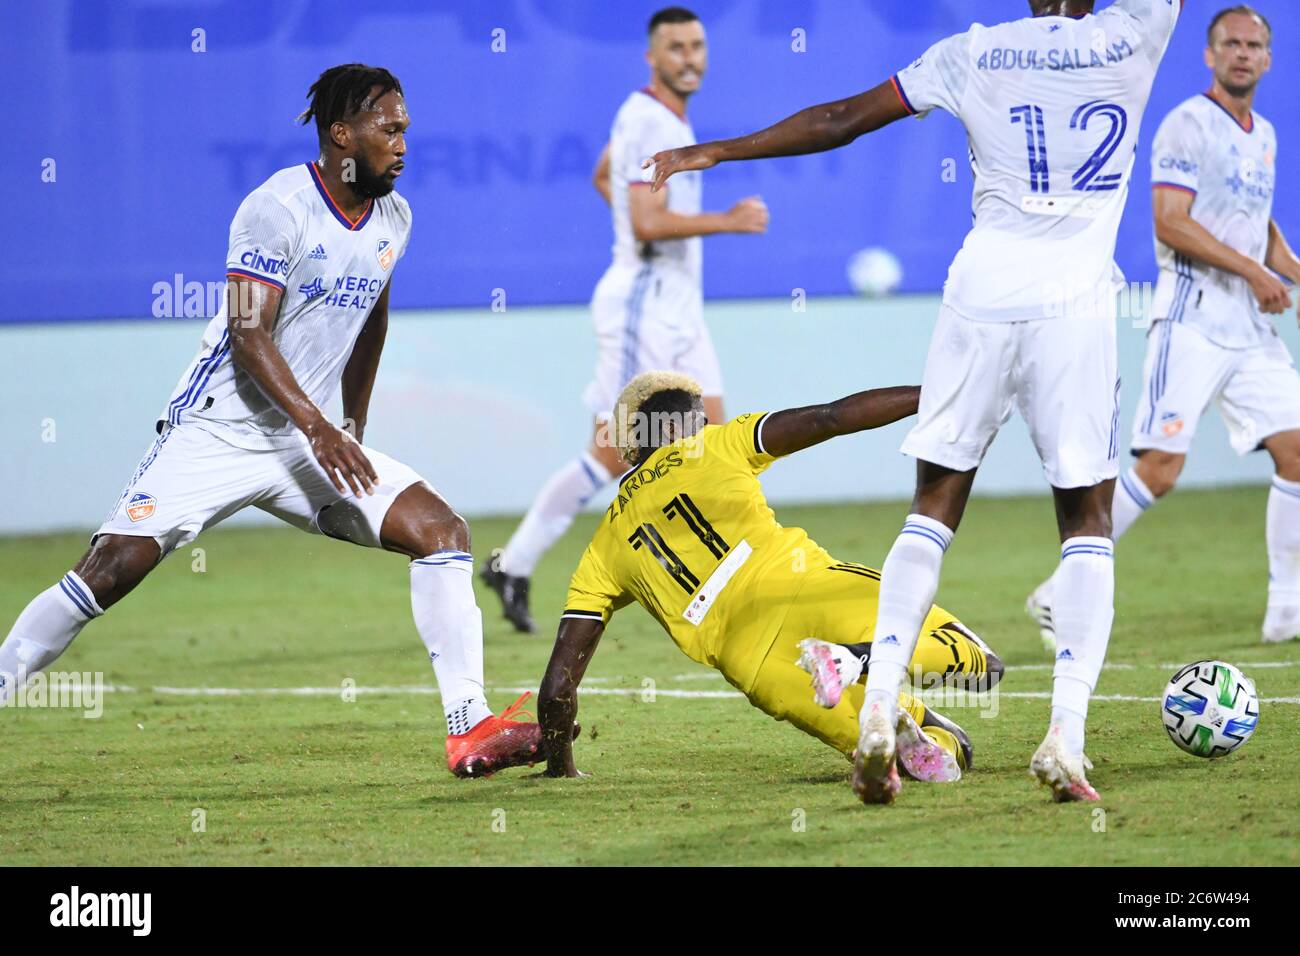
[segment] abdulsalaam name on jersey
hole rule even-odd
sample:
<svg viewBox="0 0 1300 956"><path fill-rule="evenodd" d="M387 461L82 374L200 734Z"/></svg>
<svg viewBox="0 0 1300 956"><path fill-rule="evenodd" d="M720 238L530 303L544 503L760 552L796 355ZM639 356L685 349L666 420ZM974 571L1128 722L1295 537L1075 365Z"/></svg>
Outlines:
<svg viewBox="0 0 1300 956"><path fill-rule="evenodd" d="M1105 49L1054 48L1046 50L1032 49L998 48L985 51L976 63L977 69L986 71L1013 70L1061 71L1071 69L1085 69L1115 65L1134 54L1135 50L1127 40L1120 39Z"/></svg>

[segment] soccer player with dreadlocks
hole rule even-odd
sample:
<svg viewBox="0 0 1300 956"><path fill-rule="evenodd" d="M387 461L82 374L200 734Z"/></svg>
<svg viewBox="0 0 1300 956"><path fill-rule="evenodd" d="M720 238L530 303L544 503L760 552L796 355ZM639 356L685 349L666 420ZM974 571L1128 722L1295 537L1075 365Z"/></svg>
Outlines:
<svg viewBox="0 0 1300 956"><path fill-rule="evenodd" d="M613 612L633 602L643 605L688 657L717 669L757 707L851 756L857 744L865 677L870 663L880 572L864 566L835 560L800 528L779 525L765 499L757 476L778 459L838 436L883 426L916 413L920 390L913 386L865 391L829 404L741 416L724 425L707 425L701 385L685 375L660 371L637 376L614 405L614 438L630 467L573 576L552 655L541 689L539 709L550 776L578 776L571 745L578 686ZM984 692L998 682L1004 667L989 647L947 611L931 605L912 659L912 680L922 687ZM947 782L958 779L973 755L969 738L961 728L906 692L899 694L898 753L903 770L918 781Z"/></svg>
<svg viewBox="0 0 1300 956"><path fill-rule="evenodd" d="M168 554L194 540L199 533L251 505L304 530L401 554L410 560L411 603L417 630L431 658L448 721L448 767L459 776L475 776L538 759L539 726L509 719L519 703L498 717L489 710L484 693L481 615L473 591L468 526L410 467L362 445L368 407L387 328L391 274L407 247L411 228L411 207L393 188L403 169L409 116L399 80L385 69L349 63L326 70L309 90L310 106L299 119L316 124L319 158L276 172L243 200L230 227L226 308L208 323L199 350L157 418L153 443L85 554L70 572L26 606L0 647L0 701L59 657L85 625L122 599ZM345 428L329 420L321 408L341 390Z"/></svg>

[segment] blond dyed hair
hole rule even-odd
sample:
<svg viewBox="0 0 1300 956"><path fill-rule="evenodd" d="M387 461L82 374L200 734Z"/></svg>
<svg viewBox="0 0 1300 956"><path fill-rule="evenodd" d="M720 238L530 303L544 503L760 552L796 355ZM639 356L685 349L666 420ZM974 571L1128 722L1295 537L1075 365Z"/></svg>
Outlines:
<svg viewBox="0 0 1300 956"><path fill-rule="evenodd" d="M696 400L702 399L702 386L689 376L671 371L656 370L643 373L635 377L624 389L616 401L612 423L613 433L612 438L623 460L632 464L642 449L631 442L637 431L635 424L645 403L656 394L667 391L684 391Z"/></svg>

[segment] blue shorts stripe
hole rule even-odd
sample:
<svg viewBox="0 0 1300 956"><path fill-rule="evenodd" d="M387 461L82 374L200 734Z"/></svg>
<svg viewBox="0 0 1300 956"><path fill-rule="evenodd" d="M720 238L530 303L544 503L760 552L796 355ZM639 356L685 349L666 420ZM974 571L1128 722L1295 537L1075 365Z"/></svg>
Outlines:
<svg viewBox="0 0 1300 956"><path fill-rule="evenodd" d="M193 404L206 385L207 378L228 352L228 330L226 330L209 356L197 365L184 392L169 403L169 421L173 424L179 424L180 413Z"/></svg>
<svg viewBox="0 0 1300 956"><path fill-rule="evenodd" d="M645 294L649 286L651 267L646 264L637 275L629 299L624 329L623 354L623 369L621 389L637 375L637 355L639 344L639 327L641 320Z"/></svg>

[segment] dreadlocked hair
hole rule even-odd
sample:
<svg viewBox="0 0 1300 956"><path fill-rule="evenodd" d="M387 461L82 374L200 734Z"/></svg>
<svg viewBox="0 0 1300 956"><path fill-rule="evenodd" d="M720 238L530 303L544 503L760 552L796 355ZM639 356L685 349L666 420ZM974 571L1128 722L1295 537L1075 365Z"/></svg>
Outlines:
<svg viewBox="0 0 1300 956"><path fill-rule="evenodd" d="M399 80L388 69L353 63L333 67L323 72L307 92L311 104L297 119L303 125L314 119L319 139L323 144L328 138L329 130L333 123L346 120L361 111L371 109L375 101L393 90L404 96Z"/></svg>
<svg viewBox="0 0 1300 956"><path fill-rule="evenodd" d="M701 400L702 388L698 382L686 375L668 371L649 371L636 376L625 388L615 403L613 421L614 433L612 437L624 460L633 464L644 447L640 440L648 437L645 424L637 425L653 414L685 414Z"/></svg>

